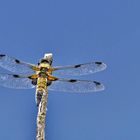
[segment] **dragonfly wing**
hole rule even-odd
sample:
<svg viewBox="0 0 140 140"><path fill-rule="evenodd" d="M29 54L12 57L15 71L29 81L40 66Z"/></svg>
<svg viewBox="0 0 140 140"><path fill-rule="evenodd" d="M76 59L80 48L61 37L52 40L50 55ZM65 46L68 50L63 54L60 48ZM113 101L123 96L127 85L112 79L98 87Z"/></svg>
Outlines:
<svg viewBox="0 0 140 140"><path fill-rule="evenodd" d="M94 92L104 90L104 85L96 81L91 81L81 80L69 79L71 80L67 79L60 79L56 81L52 81L51 85L49 86L48 87L49 90L55 91L70 92L81 93L90 92Z"/></svg>
<svg viewBox="0 0 140 140"><path fill-rule="evenodd" d="M0 66L3 68L15 73L22 74L30 74L34 73L33 67L34 68L37 66L27 63L23 62L19 60L8 56L3 54L0 54Z"/></svg>
<svg viewBox="0 0 140 140"><path fill-rule="evenodd" d="M0 85L4 87L12 88L21 89L25 89L34 88L35 87L32 83L32 79L31 79L27 77L23 77L18 75L6 74L0 74Z"/></svg>
<svg viewBox="0 0 140 140"><path fill-rule="evenodd" d="M77 76L90 74L104 70L107 66L102 62L90 62L92 63L78 64L79 65L65 66L64 67L62 66L54 67L54 70L56 74L61 75L70 75Z"/></svg>

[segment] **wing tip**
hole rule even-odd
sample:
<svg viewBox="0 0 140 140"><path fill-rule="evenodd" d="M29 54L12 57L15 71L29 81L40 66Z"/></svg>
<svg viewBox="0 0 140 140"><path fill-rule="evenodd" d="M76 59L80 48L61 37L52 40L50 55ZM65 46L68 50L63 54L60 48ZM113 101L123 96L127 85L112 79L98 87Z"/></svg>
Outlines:
<svg viewBox="0 0 140 140"><path fill-rule="evenodd" d="M107 64L103 63L104 69L106 69L107 68Z"/></svg>
<svg viewBox="0 0 140 140"><path fill-rule="evenodd" d="M97 91L104 91L105 89L105 87L102 83L98 89L97 87Z"/></svg>
<svg viewBox="0 0 140 140"><path fill-rule="evenodd" d="M107 64L104 63L100 61L96 61L95 63L97 66L98 67L96 71L97 72L105 70L107 68Z"/></svg>
<svg viewBox="0 0 140 140"><path fill-rule="evenodd" d="M102 62L102 64L101 64L103 69L106 69L107 68L107 64L106 64Z"/></svg>
<svg viewBox="0 0 140 140"><path fill-rule="evenodd" d="M95 86L96 84L96 88L95 92L101 91L105 90L105 86L101 83L100 82L94 81Z"/></svg>

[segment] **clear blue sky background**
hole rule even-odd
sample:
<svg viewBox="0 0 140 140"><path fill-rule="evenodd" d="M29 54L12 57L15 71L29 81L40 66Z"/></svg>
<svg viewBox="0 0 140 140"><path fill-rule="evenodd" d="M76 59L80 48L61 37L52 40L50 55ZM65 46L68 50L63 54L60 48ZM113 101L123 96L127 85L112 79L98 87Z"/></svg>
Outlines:
<svg viewBox="0 0 140 140"><path fill-rule="evenodd" d="M104 61L108 65L108 69L106 71L96 74L82 77L82 79L87 79L101 81L106 85L106 90L100 93L86 94L87 95L50 92L49 94L46 135L48 140L140 140L140 82L139 78L140 64L139 65L140 53L140 1L138 0L64 0L26 0L22 1L16 0L5 0L0 2L0 53L4 53L9 55L31 63L37 63L40 58L47 52L52 52L54 55L54 61L53 65L59 65L74 64L98 60ZM34 98L35 90L17 90L4 88L0 87L0 140L34 140L36 133L36 120L37 110ZM1 73L4 70L0 69Z"/></svg>

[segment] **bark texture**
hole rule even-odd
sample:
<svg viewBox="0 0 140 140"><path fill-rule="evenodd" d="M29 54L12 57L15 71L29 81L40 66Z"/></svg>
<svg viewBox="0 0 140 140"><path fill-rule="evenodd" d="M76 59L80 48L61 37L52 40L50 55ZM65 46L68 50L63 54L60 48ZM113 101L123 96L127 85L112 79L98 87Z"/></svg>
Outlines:
<svg viewBox="0 0 140 140"><path fill-rule="evenodd" d="M46 115L47 106L48 96L48 91L46 90L47 91L43 93L41 101L38 108L37 123L37 129L36 140L45 140L45 129Z"/></svg>

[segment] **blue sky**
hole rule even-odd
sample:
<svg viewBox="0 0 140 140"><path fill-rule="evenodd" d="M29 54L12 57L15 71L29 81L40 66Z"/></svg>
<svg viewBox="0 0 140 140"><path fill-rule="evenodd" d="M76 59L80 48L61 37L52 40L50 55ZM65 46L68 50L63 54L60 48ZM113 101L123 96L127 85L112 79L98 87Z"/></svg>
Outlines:
<svg viewBox="0 0 140 140"><path fill-rule="evenodd" d="M47 52L52 52L54 56L54 61L53 65L62 65L75 64L93 61L104 61L108 66L107 70L103 72L88 76L81 77L81 79L97 80L102 82L106 85L106 90L98 93L82 94L72 94L52 92L49 93L46 134L47 140L119 140L133 140L140 140L140 99L139 76L140 67L139 63L140 55L139 56L140 48L140 20L139 16L140 10L140 0L118 0L114 1L110 0L58 0L44 0L40 1L34 0L25 1L11 0L13 1L7 0L4 1L0 1L0 52L7 54L28 62L36 64L41 57ZM34 140L36 133L36 120L37 110L34 98L35 90L17 90L0 87L0 139L9 140ZM0 69L2 73L4 69Z"/></svg>

